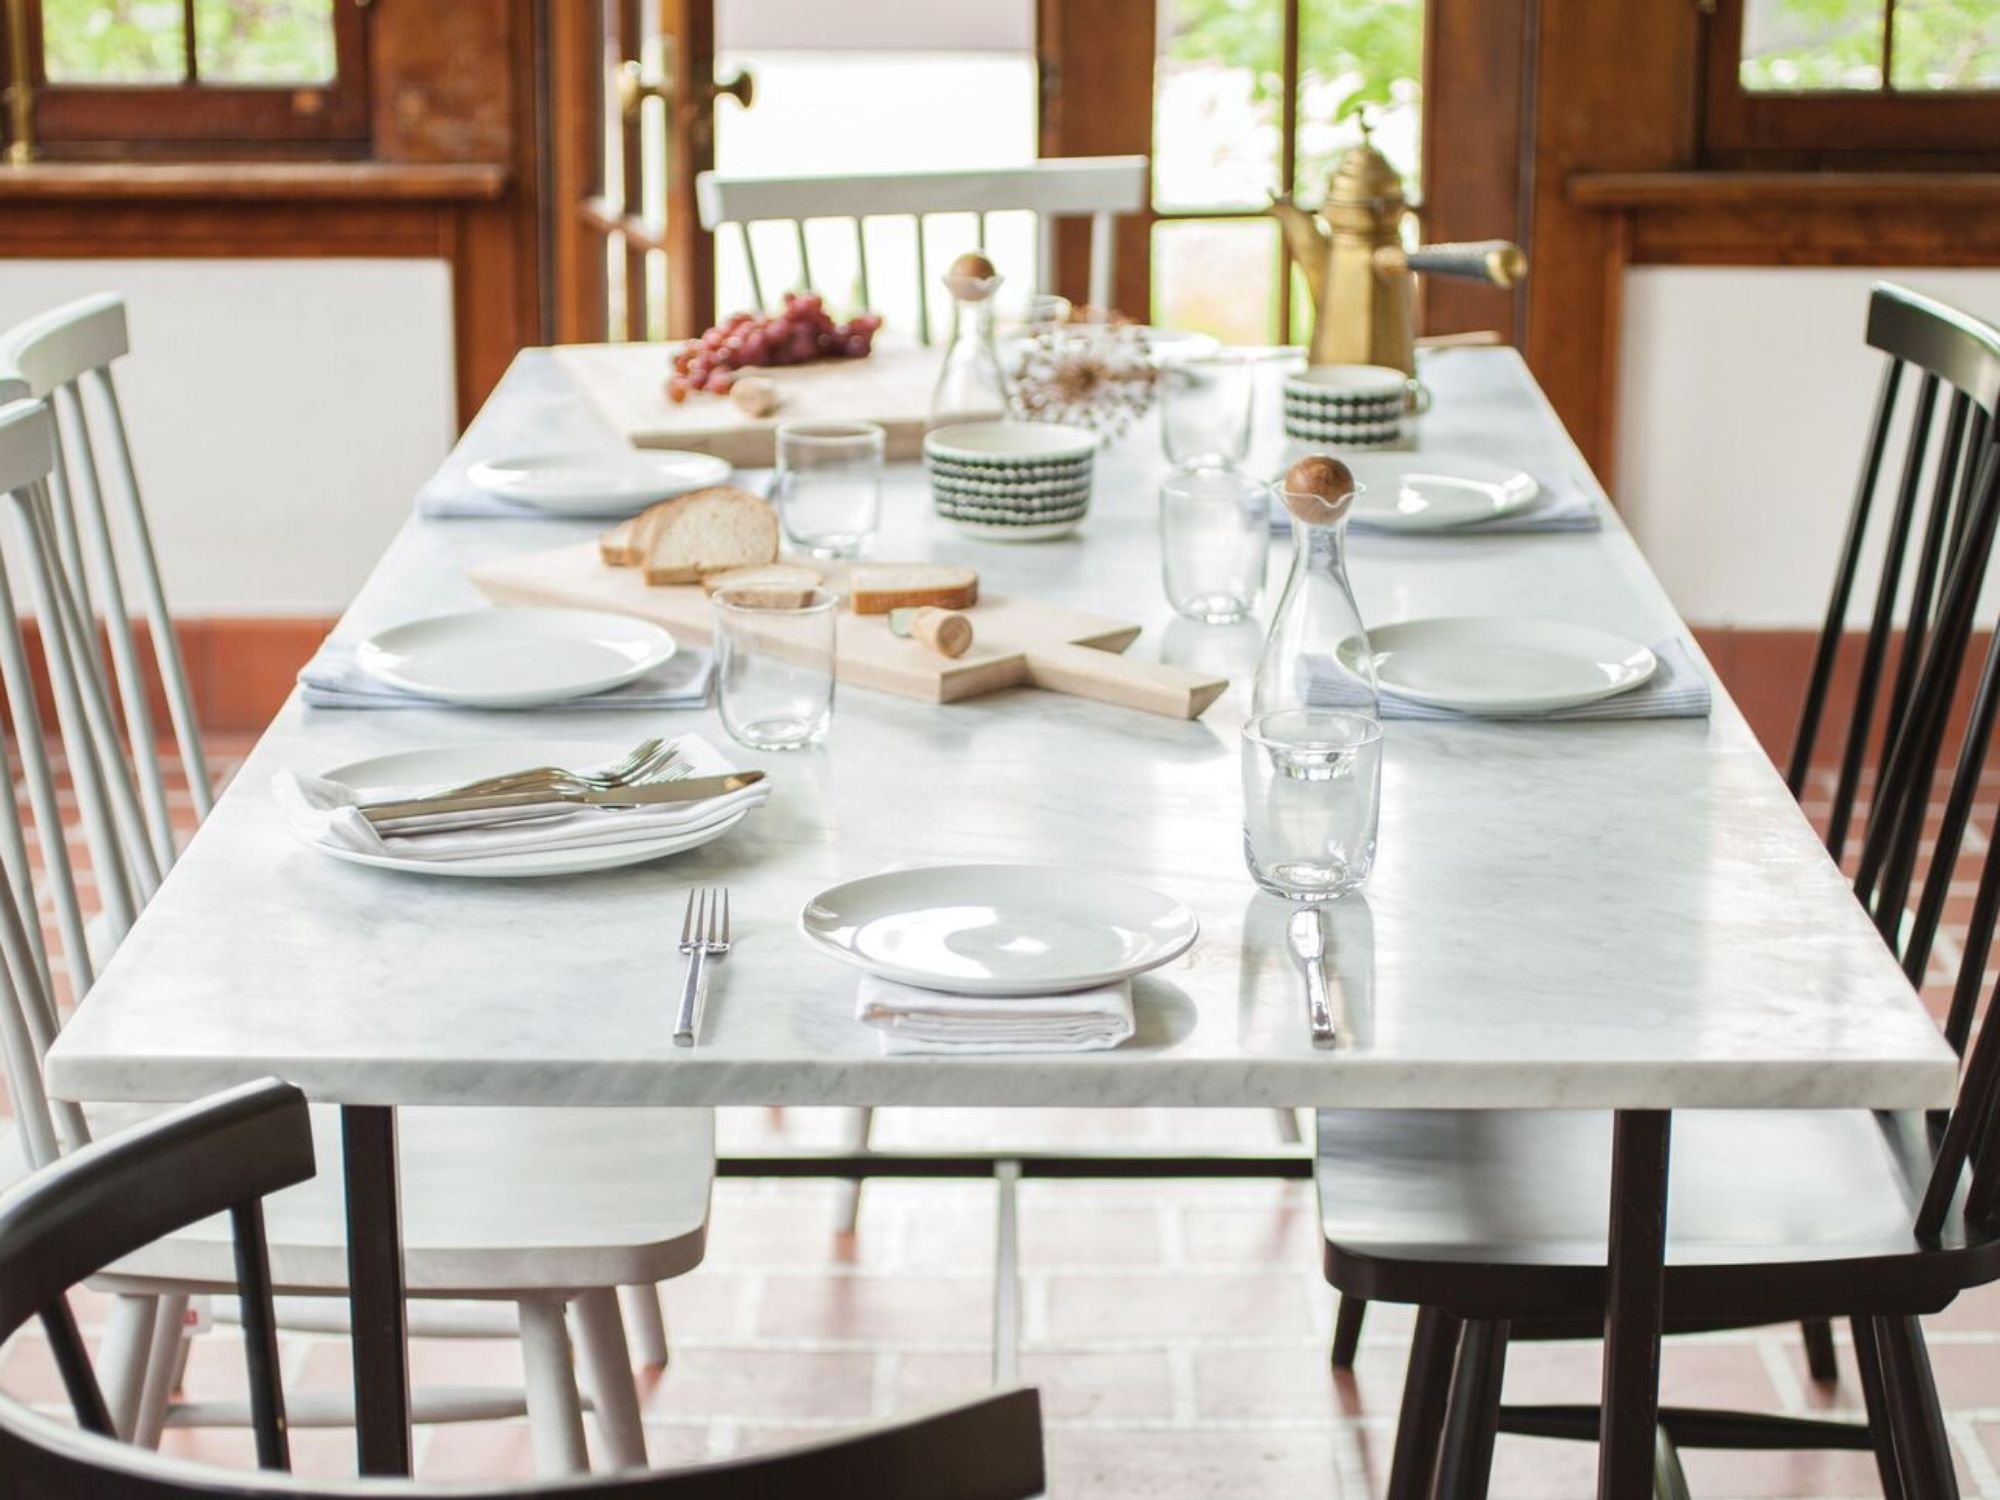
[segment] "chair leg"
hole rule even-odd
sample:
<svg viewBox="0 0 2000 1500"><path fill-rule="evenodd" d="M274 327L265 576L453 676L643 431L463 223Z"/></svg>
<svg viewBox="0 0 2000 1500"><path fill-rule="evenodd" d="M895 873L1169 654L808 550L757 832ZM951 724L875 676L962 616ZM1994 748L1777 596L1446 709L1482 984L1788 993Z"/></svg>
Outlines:
<svg viewBox="0 0 2000 1500"><path fill-rule="evenodd" d="M1438 1309L1425 1307L1418 1311L1394 1442L1391 1472L1385 1500L1430 1500L1461 1329L1460 1319Z"/></svg>
<svg viewBox="0 0 2000 1500"><path fill-rule="evenodd" d="M1343 1293L1339 1297L1331 1353L1332 1368L1342 1370L1352 1369L1357 1355L1367 1304L1366 1300Z"/></svg>
<svg viewBox="0 0 2000 1500"><path fill-rule="evenodd" d="M862 1183L860 1178L840 1184L839 1206L836 1211L836 1225L838 1233L851 1234L857 1230ZM852 1150L865 1151L870 1147L875 1112L872 1107L861 1107L850 1112L850 1145Z"/></svg>
<svg viewBox="0 0 2000 1500"><path fill-rule="evenodd" d="M580 1398L563 1303L557 1301L523 1301L517 1304L526 1380L525 1391L533 1453L539 1476L589 1473Z"/></svg>
<svg viewBox="0 0 2000 1500"><path fill-rule="evenodd" d="M1277 1108L1273 1112L1280 1142L1284 1144L1299 1144L1303 1140L1297 1111L1289 1108Z"/></svg>
<svg viewBox="0 0 2000 1500"><path fill-rule="evenodd" d="M158 1298L153 1332L141 1394L133 1423L132 1442L140 1447L157 1448L164 1428L168 1408L181 1364L182 1346L187 1337L185 1326L187 1296L169 1294Z"/></svg>
<svg viewBox="0 0 2000 1500"><path fill-rule="evenodd" d="M1868 1424L1884 1500L1905 1500L1893 1431L1893 1417L1885 1385L1880 1353L1871 1319L1856 1316L1850 1323L1862 1385Z"/></svg>
<svg viewBox="0 0 2000 1500"><path fill-rule="evenodd" d="M597 1418L597 1428L611 1469L644 1469L647 1465L646 1445L631 1360L616 1292L601 1288L581 1293L572 1305L579 1354Z"/></svg>
<svg viewBox="0 0 2000 1500"><path fill-rule="evenodd" d="M1816 1383L1835 1386L1839 1380L1839 1371L1830 1321L1825 1319L1803 1319L1800 1325L1809 1374Z"/></svg>
<svg viewBox="0 0 2000 1500"><path fill-rule="evenodd" d="M1881 1356L1904 1494L1926 1500L1958 1500L1960 1493L1919 1320L1910 1316L1879 1318L1873 1321Z"/></svg>
<svg viewBox="0 0 2000 1500"><path fill-rule="evenodd" d="M1504 1321L1470 1321L1465 1324L1451 1390L1435 1492L1436 1500L1482 1500L1487 1492L1498 1424L1509 1324Z"/></svg>
<svg viewBox="0 0 2000 1500"><path fill-rule="evenodd" d="M619 1292L623 1318L634 1356L643 1368L663 1370L669 1362L669 1349L658 1286L653 1284L622 1287Z"/></svg>
<svg viewBox="0 0 2000 1500"><path fill-rule="evenodd" d="M115 1432L123 1440L130 1441L143 1397L157 1315L158 1297L120 1294L113 1299L95 1368Z"/></svg>

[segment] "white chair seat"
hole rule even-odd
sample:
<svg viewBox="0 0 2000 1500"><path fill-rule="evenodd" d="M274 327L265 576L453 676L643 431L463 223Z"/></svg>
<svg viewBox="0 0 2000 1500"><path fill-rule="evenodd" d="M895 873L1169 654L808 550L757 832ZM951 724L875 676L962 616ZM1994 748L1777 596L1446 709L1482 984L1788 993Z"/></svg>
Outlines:
<svg viewBox="0 0 2000 1500"><path fill-rule="evenodd" d="M412 1108L399 1111L406 1277L410 1293L427 1296L520 1296L659 1282L689 1271L702 1259L714 1163L713 1112L705 1109L506 1109ZM315 1107L312 1118L320 1171L312 1181L273 1196L265 1204L273 1278L278 1291L300 1294L339 1292L346 1287L344 1211L338 1110ZM105 1285L127 1290L227 1288L236 1280L228 1221L205 1221L121 1262L103 1277ZM145 1106L93 1106L87 1112L94 1137L101 1138L151 1113ZM1 1168L10 1182L26 1174L17 1132L7 1131Z"/></svg>
<svg viewBox="0 0 2000 1500"><path fill-rule="evenodd" d="M1451 1264L1470 1277L1474 1267L1576 1267L1601 1272L1606 1256L1613 1116L1599 1111L1325 1111L1318 1116L1318 1183L1323 1232L1331 1254L1357 1261ZM1667 1261L1671 1268L1816 1262L1912 1254L1915 1206L1930 1165L1920 1114L1772 1110L1676 1112L1673 1119Z"/></svg>

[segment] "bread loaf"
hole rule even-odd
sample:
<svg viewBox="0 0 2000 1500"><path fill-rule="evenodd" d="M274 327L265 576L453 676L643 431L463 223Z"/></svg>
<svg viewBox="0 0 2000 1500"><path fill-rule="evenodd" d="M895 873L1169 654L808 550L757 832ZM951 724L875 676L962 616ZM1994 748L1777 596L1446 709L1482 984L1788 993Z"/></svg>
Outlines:
<svg viewBox="0 0 2000 1500"><path fill-rule="evenodd" d="M930 606L948 610L968 609L978 601L978 577L975 570L962 566L926 563L884 564L856 564L850 574L850 604L856 615L879 615L903 607Z"/></svg>
<svg viewBox="0 0 2000 1500"><path fill-rule="evenodd" d="M646 583L656 585L697 582L706 575L774 562L779 550L779 527L775 512L765 500L736 486L724 485L693 491L663 503L644 539L643 566Z"/></svg>
<svg viewBox="0 0 2000 1500"><path fill-rule="evenodd" d="M721 588L743 586L767 587L786 590L811 591L823 581L819 570L801 564L787 563L774 563L766 565L734 568L702 576L702 588L711 595Z"/></svg>

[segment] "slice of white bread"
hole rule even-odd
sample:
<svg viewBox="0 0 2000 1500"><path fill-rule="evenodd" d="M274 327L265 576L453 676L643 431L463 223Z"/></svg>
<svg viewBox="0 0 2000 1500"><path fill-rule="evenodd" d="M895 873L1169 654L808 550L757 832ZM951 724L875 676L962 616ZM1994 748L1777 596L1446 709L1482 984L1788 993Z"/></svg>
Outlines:
<svg viewBox="0 0 2000 1500"><path fill-rule="evenodd" d="M605 565L615 567L635 567L645 562L650 548L651 539L664 513L675 502L670 499L655 504L639 514L620 523L600 538L600 555Z"/></svg>
<svg viewBox="0 0 2000 1500"><path fill-rule="evenodd" d="M978 601L978 574L970 567L929 563L855 564L849 577L849 594L852 611L858 615L880 615L901 607L931 606L949 610L967 609Z"/></svg>
<svg viewBox="0 0 2000 1500"><path fill-rule="evenodd" d="M702 576L701 583L705 591L712 594L721 588L740 586L768 587L788 591L810 591L822 583L822 575L818 570L805 565L789 563L775 563L767 565L735 568Z"/></svg>
<svg viewBox="0 0 2000 1500"><path fill-rule="evenodd" d="M724 485L693 491L664 503L645 541L644 576L649 586L696 582L708 574L775 562L779 547L779 527L775 511L765 500L736 486Z"/></svg>

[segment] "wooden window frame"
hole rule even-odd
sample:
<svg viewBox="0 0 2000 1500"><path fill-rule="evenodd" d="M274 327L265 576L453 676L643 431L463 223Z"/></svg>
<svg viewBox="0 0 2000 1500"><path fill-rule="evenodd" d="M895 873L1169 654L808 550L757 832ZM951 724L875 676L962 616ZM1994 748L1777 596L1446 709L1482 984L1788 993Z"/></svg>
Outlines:
<svg viewBox="0 0 2000 1500"><path fill-rule="evenodd" d="M49 82L44 62L41 0L14 0L24 4L37 154L53 158L161 158L203 153L279 156L352 156L365 154L371 140L372 110L369 77L369 7L360 0L333 0L335 74L328 84L207 83L195 77L192 3L184 5L189 80L173 84Z"/></svg>
<svg viewBox="0 0 2000 1500"><path fill-rule="evenodd" d="M2000 90L1953 92L1894 91L1885 84L1880 90L1768 92L1746 90L1739 79L1746 0L1716 0L1706 20L1703 113L1705 154L1723 164L1785 163L1803 165L1868 156L2000 158Z"/></svg>

